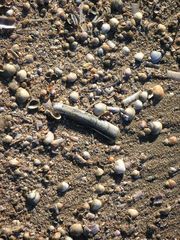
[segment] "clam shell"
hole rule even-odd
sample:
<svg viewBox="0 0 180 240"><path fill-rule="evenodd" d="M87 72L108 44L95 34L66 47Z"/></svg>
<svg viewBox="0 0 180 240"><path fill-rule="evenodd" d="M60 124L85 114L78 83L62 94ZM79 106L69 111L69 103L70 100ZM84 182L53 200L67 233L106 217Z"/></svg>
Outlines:
<svg viewBox="0 0 180 240"><path fill-rule="evenodd" d="M27 106L28 110L33 110L38 109L40 105L40 101L37 99L34 99L30 100L30 101Z"/></svg>

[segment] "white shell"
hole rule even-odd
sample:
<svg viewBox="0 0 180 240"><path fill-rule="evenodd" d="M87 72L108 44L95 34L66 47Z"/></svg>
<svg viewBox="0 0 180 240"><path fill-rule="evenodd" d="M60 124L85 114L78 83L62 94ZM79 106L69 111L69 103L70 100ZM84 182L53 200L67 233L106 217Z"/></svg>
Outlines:
<svg viewBox="0 0 180 240"><path fill-rule="evenodd" d="M75 91L73 91L71 92L69 97L71 101L76 103L79 99L79 93Z"/></svg>
<svg viewBox="0 0 180 240"><path fill-rule="evenodd" d="M116 162L115 160L114 171L116 174L124 174L126 170L125 164L123 160L124 159L118 159Z"/></svg>
<svg viewBox="0 0 180 240"><path fill-rule="evenodd" d="M129 76L128 77L132 75L132 72L130 68L126 68L124 71L125 76Z"/></svg>
<svg viewBox="0 0 180 240"><path fill-rule="evenodd" d="M100 116L100 115L104 114L107 109L107 106L103 103L99 103L94 106L94 110L93 111L96 116Z"/></svg>
<svg viewBox="0 0 180 240"><path fill-rule="evenodd" d="M101 28L102 33L108 33L110 30L111 29L110 24L106 23L103 23L102 27Z"/></svg>
<svg viewBox="0 0 180 240"><path fill-rule="evenodd" d="M135 109L133 107L129 107L125 109L126 120L128 121L132 121L134 119L135 115Z"/></svg>
<svg viewBox="0 0 180 240"><path fill-rule="evenodd" d="M91 202L90 206L91 204L91 210L93 211L97 211L102 207L102 203L101 200L97 199L95 199Z"/></svg>
<svg viewBox="0 0 180 240"><path fill-rule="evenodd" d="M151 131L152 134L156 135L160 134L160 133L162 130L162 123L159 121L153 121L149 123L149 124Z"/></svg>
<svg viewBox="0 0 180 240"><path fill-rule="evenodd" d="M69 188L69 184L66 182L65 181L61 182L58 186L58 191L62 192L62 193L66 192Z"/></svg>
<svg viewBox="0 0 180 240"><path fill-rule="evenodd" d="M52 143L54 139L54 135L50 130L46 135L44 139L44 144L48 145Z"/></svg>
<svg viewBox="0 0 180 240"><path fill-rule="evenodd" d="M142 91L139 96L139 98L142 102L146 102L146 101L148 98L148 92L146 91Z"/></svg>
<svg viewBox="0 0 180 240"><path fill-rule="evenodd" d="M136 111L138 111L142 110L143 106L143 104L140 100L136 100L133 105Z"/></svg>
<svg viewBox="0 0 180 240"><path fill-rule="evenodd" d="M30 192L29 193L27 196L28 200L32 201L35 205L36 204L38 203L40 199L40 195L38 191L36 190L34 190Z"/></svg>
<svg viewBox="0 0 180 240"><path fill-rule="evenodd" d="M125 45L122 49L123 56L124 54L125 56L129 55L130 51L130 49L126 46Z"/></svg>
<svg viewBox="0 0 180 240"><path fill-rule="evenodd" d="M135 54L134 57L136 61L141 62L142 62L143 58L144 58L144 54L141 52L139 52Z"/></svg>
<svg viewBox="0 0 180 240"><path fill-rule="evenodd" d="M137 21L141 21L143 17L143 14L140 12L136 12L134 15L134 19Z"/></svg>

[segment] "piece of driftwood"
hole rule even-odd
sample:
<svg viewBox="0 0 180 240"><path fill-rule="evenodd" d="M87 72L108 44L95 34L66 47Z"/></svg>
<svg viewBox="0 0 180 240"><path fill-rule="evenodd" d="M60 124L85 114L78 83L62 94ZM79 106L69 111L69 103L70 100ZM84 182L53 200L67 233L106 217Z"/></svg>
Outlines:
<svg viewBox="0 0 180 240"><path fill-rule="evenodd" d="M173 71L169 70L167 70L167 74L168 78L175 80L180 80L180 72Z"/></svg>

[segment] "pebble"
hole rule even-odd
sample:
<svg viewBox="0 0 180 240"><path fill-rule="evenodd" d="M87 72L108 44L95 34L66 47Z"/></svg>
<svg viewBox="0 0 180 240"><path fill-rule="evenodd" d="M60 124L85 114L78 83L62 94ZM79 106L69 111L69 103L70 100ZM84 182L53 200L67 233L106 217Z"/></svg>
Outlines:
<svg viewBox="0 0 180 240"><path fill-rule="evenodd" d="M24 82L22 81L26 80L27 76L27 72L25 70L21 70L17 72L16 77L19 82Z"/></svg>
<svg viewBox="0 0 180 240"><path fill-rule="evenodd" d="M161 85L155 85L151 90L154 98L157 100L161 100L164 96L165 94L163 89Z"/></svg>
<svg viewBox="0 0 180 240"><path fill-rule="evenodd" d="M91 156L89 152L87 151L83 151L82 155L85 160L89 160Z"/></svg>
<svg viewBox="0 0 180 240"><path fill-rule="evenodd" d="M122 51L123 55L128 56L130 53L130 49L126 46L125 45L122 49Z"/></svg>
<svg viewBox="0 0 180 240"><path fill-rule="evenodd" d="M27 54L24 59L25 63L33 63L34 59L33 55L31 54Z"/></svg>
<svg viewBox="0 0 180 240"><path fill-rule="evenodd" d="M95 185L95 192L98 194L103 194L105 192L105 188L102 184L98 183L100 184Z"/></svg>
<svg viewBox="0 0 180 240"><path fill-rule="evenodd" d="M120 12L122 10L123 2L120 0L112 0L111 3L111 11L114 12Z"/></svg>
<svg viewBox="0 0 180 240"><path fill-rule="evenodd" d="M69 97L72 102L77 103L79 99L79 93L75 91L73 91L71 92Z"/></svg>
<svg viewBox="0 0 180 240"><path fill-rule="evenodd" d="M54 135L53 132L49 131L46 135L43 142L45 145L48 145L52 143L54 139Z"/></svg>
<svg viewBox="0 0 180 240"><path fill-rule="evenodd" d="M88 61L93 63L95 59L93 55L89 53L86 55L86 58Z"/></svg>
<svg viewBox="0 0 180 240"><path fill-rule="evenodd" d="M143 103L139 100L136 100L133 104L135 110L137 111L141 111L143 107Z"/></svg>
<svg viewBox="0 0 180 240"><path fill-rule="evenodd" d="M29 201L35 205L39 202L40 198L40 195L38 191L36 190L34 190L30 192L29 193L27 196L28 201Z"/></svg>
<svg viewBox="0 0 180 240"><path fill-rule="evenodd" d="M170 137L165 139L164 142L165 145L173 146L177 144L178 140L176 136L170 136Z"/></svg>
<svg viewBox="0 0 180 240"><path fill-rule="evenodd" d="M102 204L101 200L97 199L93 199L91 203L90 204L91 211L95 212L99 210L102 206Z"/></svg>
<svg viewBox="0 0 180 240"><path fill-rule="evenodd" d="M151 134L156 135L160 134L162 130L162 123L159 121L153 121L149 123L149 127L151 131Z"/></svg>
<svg viewBox="0 0 180 240"><path fill-rule="evenodd" d="M106 34L110 31L111 27L110 24L106 23L103 23L101 27L101 29L102 33Z"/></svg>
<svg viewBox="0 0 180 240"><path fill-rule="evenodd" d="M70 231L70 235L74 237L80 237L83 233L83 228L81 224L80 223L76 223L72 225L71 224Z"/></svg>
<svg viewBox="0 0 180 240"><path fill-rule="evenodd" d="M11 76L15 75L16 71L16 66L12 64L5 64L3 67L4 72L5 76L9 77L13 77Z"/></svg>
<svg viewBox="0 0 180 240"><path fill-rule="evenodd" d="M140 12L136 12L134 15L135 22L136 21L138 22L142 20L143 16L144 15Z"/></svg>
<svg viewBox="0 0 180 240"><path fill-rule="evenodd" d="M96 177L100 177L104 174L104 170L101 168L97 168L95 171L95 175Z"/></svg>
<svg viewBox="0 0 180 240"><path fill-rule="evenodd" d="M27 101L30 97L30 96L27 90L21 87L17 89L16 93L15 97L16 95L16 99L19 104L23 104L27 102Z"/></svg>
<svg viewBox="0 0 180 240"><path fill-rule="evenodd" d="M84 228L84 235L88 237L92 237L97 234L100 230L100 228L98 224L94 223L93 223L89 225L86 225Z"/></svg>
<svg viewBox="0 0 180 240"><path fill-rule="evenodd" d="M147 101L148 97L148 92L147 91L143 91L139 94L139 98L143 103Z"/></svg>
<svg viewBox="0 0 180 240"><path fill-rule="evenodd" d="M2 139L3 143L7 144L11 144L13 140L13 137L9 135L7 135Z"/></svg>
<svg viewBox="0 0 180 240"><path fill-rule="evenodd" d="M66 182L65 181L61 182L58 186L58 192L64 193L65 192L69 189L69 184Z"/></svg>
<svg viewBox="0 0 180 240"><path fill-rule="evenodd" d="M125 120L128 121L132 121L134 119L135 115L135 109L134 108L130 106L131 107L126 108L125 111Z"/></svg>
<svg viewBox="0 0 180 240"><path fill-rule="evenodd" d="M158 26L157 27L160 32L165 32L166 30L166 26L163 24L158 24Z"/></svg>
<svg viewBox="0 0 180 240"><path fill-rule="evenodd" d="M11 167L15 167L19 166L19 161L18 160L14 158L15 159L11 159L9 162L9 164Z"/></svg>
<svg viewBox="0 0 180 240"><path fill-rule="evenodd" d="M135 179L138 179L140 176L140 171L136 170L133 170L132 174L131 172L131 177Z"/></svg>
<svg viewBox="0 0 180 240"><path fill-rule="evenodd" d="M135 219L139 214L139 213L136 209L130 208L129 210L128 208L128 213L132 219Z"/></svg>
<svg viewBox="0 0 180 240"><path fill-rule="evenodd" d="M95 105L93 111L93 113L97 116L99 116L105 113L107 109L107 108L106 104L102 103L98 103L96 104Z"/></svg>
<svg viewBox="0 0 180 240"><path fill-rule="evenodd" d="M117 174L124 174L126 170L125 164L123 160L124 159L119 159L115 161L114 166L114 172Z"/></svg>
<svg viewBox="0 0 180 240"><path fill-rule="evenodd" d="M71 83L74 83L77 79L77 75L75 73L71 72L67 75L67 81Z"/></svg>
<svg viewBox="0 0 180 240"><path fill-rule="evenodd" d="M116 28L117 27L119 23L118 19L113 17L113 19L112 17L109 21L109 23L112 28Z"/></svg>
<svg viewBox="0 0 180 240"><path fill-rule="evenodd" d="M132 74L132 72L130 68L126 68L124 71L124 75L127 77L130 77Z"/></svg>
<svg viewBox="0 0 180 240"><path fill-rule="evenodd" d="M173 179L170 179L166 181L165 184L166 187L171 189L175 188L177 184L176 183Z"/></svg>
<svg viewBox="0 0 180 240"><path fill-rule="evenodd" d="M141 62L143 61L144 55L142 52L139 52L135 54L134 57L136 61Z"/></svg>
<svg viewBox="0 0 180 240"><path fill-rule="evenodd" d="M162 58L162 53L158 51L152 51L150 55L151 59L151 61L154 65L155 64L159 63Z"/></svg>

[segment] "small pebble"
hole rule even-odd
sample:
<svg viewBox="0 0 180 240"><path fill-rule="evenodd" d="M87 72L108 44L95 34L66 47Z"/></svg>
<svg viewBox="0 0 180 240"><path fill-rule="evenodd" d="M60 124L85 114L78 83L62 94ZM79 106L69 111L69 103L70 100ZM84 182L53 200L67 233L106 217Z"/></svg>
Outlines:
<svg viewBox="0 0 180 240"><path fill-rule="evenodd" d="M67 77L67 81L71 83L75 82L77 79L77 75L74 73L72 72L68 74Z"/></svg>
<svg viewBox="0 0 180 240"><path fill-rule="evenodd" d="M26 80L27 76L27 72L25 70L21 70L17 72L16 77L19 82L24 82L22 81Z"/></svg>
<svg viewBox="0 0 180 240"><path fill-rule="evenodd" d="M121 12L123 4L122 0L112 0L111 3L111 11L114 12Z"/></svg>
<svg viewBox="0 0 180 240"><path fill-rule="evenodd" d="M123 160L124 159L117 159L119 160L115 161L114 166L114 172L117 174L124 174L126 170L125 164Z"/></svg>
<svg viewBox="0 0 180 240"><path fill-rule="evenodd" d="M157 100L161 100L164 96L165 94L163 89L161 85L155 85L151 90L154 98Z"/></svg>
<svg viewBox="0 0 180 240"><path fill-rule="evenodd" d="M102 33L106 34L107 33L109 32L111 28L110 25L111 24L105 23L104 22L101 28Z"/></svg>
<svg viewBox="0 0 180 240"><path fill-rule="evenodd" d="M156 135L160 134L162 130L162 123L159 121L153 121L149 123L149 127L151 131L151 134Z"/></svg>
<svg viewBox="0 0 180 240"><path fill-rule="evenodd" d="M27 196L28 201L32 201L30 202L36 205L39 201L40 199L40 195L38 191L36 190L34 190L30 192L29 193Z"/></svg>
<svg viewBox="0 0 180 240"><path fill-rule="evenodd" d="M135 109L134 108L130 106L131 107L126 108L125 111L125 120L128 121L132 121L134 119L135 115Z"/></svg>
<svg viewBox="0 0 180 240"><path fill-rule="evenodd" d="M85 160L89 160L90 158L91 157L89 152L88 151L84 151L82 154L82 155Z"/></svg>
<svg viewBox="0 0 180 240"><path fill-rule="evenodd" d="M132 74L132 72L130 68L126 68L124 71L124 75L127 77L130 77Z"/></svg>
<svg viewBox="0 0 180 240"><path fill-rule="evenodd" d="M105 188L102 184L98 183L100 184L95 185L95 192L98 194L103 194L105 190Z"/></svg>
<svg viewBox="0 0 180 240"><path fill-rule="evenodd" d="M166 30L166 26L163 24L158 24L158 26L157 27L160 32L165 32Z"/></svg>
<svg viewBox="0 0 180 240"><path fill-rule="evenodd" d="M70 235L74 237L80 237L83 233L83 228L81 224L80 223L76 223L72 225L71 224L70 231Z"/></svg>
<svg viewBox="0 0 180 240"><path fill-rule="evenodd" d="M139 98L143 103L147 101L148 97L148 92L146 91L142 91L139 96Z"/></svg>
<svg viewBox="0 0 180 240"><path fill-rule="evenodd" d="M16 71L16 66L12 64L5 64L3 67L4 72L5 76L9 77L13 77L11 76L15 75Z"/></svg>
<svg viewBox="0 0 180 240"><path fill-rule="evenodd" d="M54 135L50 130L46 135L43 142L44 142L45 145L48 145L52 143L54 139Z"/></svg>
<svg viewBox="0 0 180 240"><path fill-rule="evenodd" d="M64 193L65 192L69 189L69 184L66 182L65 181L61 182L58 186L58 192Z"/></svg>
<svg viewBox="0 0 180 240"><path fill-rule="evenodd" d="M75 91L73 91L71 92L69 97L72 102L77 103L79 99L79 93Z"/></svg>
<svg viewBox="0 0 180 240"><path fill-rule="evenodd" d="M89 53L86 55L86 58L88 61L93 63L95 59L93 55Z"/></svg>
<svg viewBox="0 0 180 240"><path fill-rule="evenodd" d="M16 99L19 104L23 104L26 103L30 96L27 90L21 87L17 89L16 93L15 97L16 95Z"/></svg>
<svg viewBox="0 0 180 240"><path fill-rule="evenodd" d="M117 27L119 23L118 19L113 17L113 19L112 17L109 21L109 23L112 28L116 28Z"/></svg>
<svg viewBox="0 0 180 240"><path fill-rule="evenodd" d="M170 179L166 181L165 184L166 187L171 189L175 188L177 184L176 183L173 179Z"/></svg>
<svg viewBox="0 0 180 240"><path fill-rule="evenodd" d="M162 56L161 52L157 51L152 51L150 55L151 59L151 61L154 65L155 64L159 63L162 57Z"/></svg>
<svg viewBox="0 0 180 240"><path fill-rule="evenodd" d="M31 54L27 54L24 59L26 63L33 63L34 59L33 55Z"/></svg>
<svg viewBox="0 0 180 240"><path fill-rule="evenodd" d="M100 177L104 174L104 170L100 168L97 168L95 172L96 177Z"/></svg>
<svg viewBox="0 0 180 240"><path fill-rule="evenodd" d="M135 54L134 57L137 62L142 62L144 57L144 54L141 52L139 52Z"/></svg>
<svg viewBox="0 0 180 240"><path fill-rule="evenodd" d="M102 103L98 103L96 104L95 105L93 111L93 113L97 116L99 116L105 113L107 109L107 108L106 104Z"/></svg>
<svg viewBox="0 0 180 240"><path fill-rule="evenodd" d="M143 107L143 103L139 100L136 100L133 104L135 110L137 111L141 111Z"/></svg>
<svg viewBox="0 0 180 240"><path fill-rule="evenodd" d="M138 179L140 176L140 171L136 170L135 170L131 173L131 177L135 179Z"/></svg>
<svg viewBox="0 0 180 240"><path fill-rule="evenodd" d="M125 45L122 49L122 51L123 55L128 56L130 53L130 49L126 46Z"/></svg>
<svg viewBox="0 0 180 240"><path fill-rule="evenodd" d="M129 209L128 208L128 213L132 219L135 219L139 214L139 212L135 209L131 209L133 208Z"/></svg>
<svg viewBox="0 0 180 240"><path fill-rule="evenodd" d="M102 204L101 200L97 199L94 199L90 204L91 211L95 212L99 210L102 206Z"/></svg>
<svg viewBox="0 0 180 240"><path fill-rule="evenodd" d="M97 234L100 230L99 225L94 223L93 223L89 225L86 225L84 228L84 235L88 237L92 237Z"/></svg>
<svg viewBox="0 0 180 240"><path fill-rule="evenodd" d="M19 161L18 160L14 158L15 159L11 159L9 162L9 164L11 167L15 167L19 166Z"/></svg>
<svg viewBox="0 0 180 240"><path fill-rule="evenodd" d="M140 12L136 12L134 15L135 22L136 21L138 22L142 20L143 16L144 15Z"/></svg>
<svg viewBox="0 0 180 240"><path fill-rule="evenodd" d="M176 136L170 136L170 137L165 139L164 142L165 145L173 146L177 144L178 140Z"/></svg>

